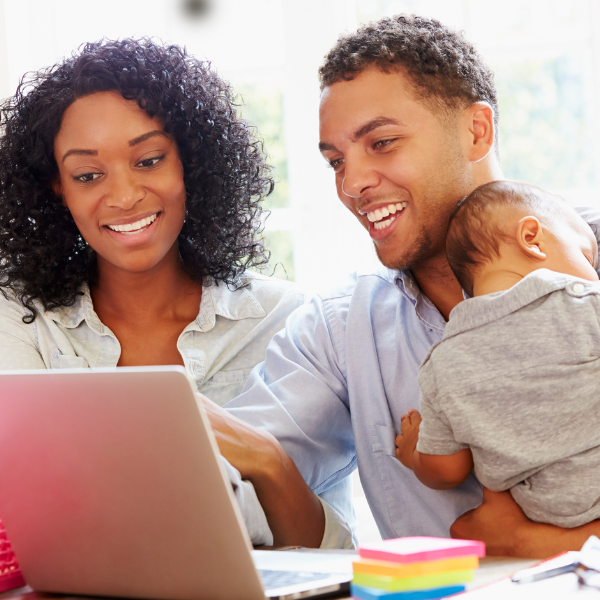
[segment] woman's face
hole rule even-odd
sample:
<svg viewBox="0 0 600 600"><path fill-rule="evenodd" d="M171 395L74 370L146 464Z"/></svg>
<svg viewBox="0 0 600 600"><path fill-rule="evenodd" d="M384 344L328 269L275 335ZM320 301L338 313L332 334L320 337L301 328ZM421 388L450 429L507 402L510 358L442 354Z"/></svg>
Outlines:
<svg viewBox="0 0 600 600"><path fill-rule="evenodd" d="M99 270L109 265L131 272L144 272L156 267L167 256L177 256L176 243L185 218L185 191L182 166L175 141L165 133L159 118L152 118L133 101L124 99L117 91L95 93L77 100L65 111L60 129L54 143L54 152L59 172L54 188L70 211L82 236L97 253Z"/></svg>

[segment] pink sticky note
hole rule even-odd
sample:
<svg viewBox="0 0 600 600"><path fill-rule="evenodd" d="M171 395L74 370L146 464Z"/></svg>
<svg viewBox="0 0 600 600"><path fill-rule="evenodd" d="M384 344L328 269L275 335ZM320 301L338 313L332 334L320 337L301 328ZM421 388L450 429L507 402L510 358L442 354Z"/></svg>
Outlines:
<svg viewBox="0 0 600 600"><path fill-rule="evenodd" d="M386 561L405 564L465 556L472 556L485 557L485 543L478 541L428 537L405 537L386 540L379 542L360 546L358 550L359 554L363 558Z"/></svg>

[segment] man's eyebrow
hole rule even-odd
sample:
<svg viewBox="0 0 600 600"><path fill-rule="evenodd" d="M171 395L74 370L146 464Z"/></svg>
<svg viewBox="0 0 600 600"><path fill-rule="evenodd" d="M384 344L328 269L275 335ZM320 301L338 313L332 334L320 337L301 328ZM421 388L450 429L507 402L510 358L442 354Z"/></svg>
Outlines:
<svg viewBox="0 0 600 600"><path fill-rule="evenodd" d="M319 145L319 150L320 152L329 151L336 151L337 149L336 147L328 143L324 142L320 142Z"/></svg>
<svg viewBox="0 0 600 600"><path fill-rule="evenodd" d="M164 131L160 130L155 130L148 132L137 137L129 141L128 144L131 147L141 143L145 141L150 138L157 136L163 136L168 139L170 139L168 135Z"/></svg>
<svg viewBox="0 0 600 600"><path fill-rule="evenodd" d="M71 155L82 156L97 156L98 154L97 150L85 149L71 149L64 154L62 158L62 162L64 163L65 159Z"/></svg>
<svg viewBox="0 0 600 600"><path fill-rule="evenodd" d="M404 123L395 119L386 117L378 117L363 125L358 129L354 133L352 137L352 141L357 141L361 138L377 128L389 125L405 126Z"/></svg>
<svg viewBox="0 0 600 600"><path fill-rule="evenodd" d="M351 138L353 142L355 142L375 129L388 125L405 126L405 123L396 119L385 117L378 117L366 123L355 131ZM319 142L319 149L321 152L328 151L335 151L338 149L331 144L324 142Z"/></svg>

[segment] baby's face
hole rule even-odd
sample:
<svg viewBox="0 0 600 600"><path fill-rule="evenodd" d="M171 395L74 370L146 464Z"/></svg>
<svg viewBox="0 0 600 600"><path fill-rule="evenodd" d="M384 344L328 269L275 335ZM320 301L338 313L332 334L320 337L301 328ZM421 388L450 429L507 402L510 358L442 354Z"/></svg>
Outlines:
<svg viewBox="0 0 600 600"><path fill-rule="evenodd" d="M563 222L550 232L550 239L545 249L547 256L544 267L557 272L563 273L591 281L595 281L599 279L596 269L598 265L598 247L596 239L588 225L580 217L574 218L568 222Z"/></svg>

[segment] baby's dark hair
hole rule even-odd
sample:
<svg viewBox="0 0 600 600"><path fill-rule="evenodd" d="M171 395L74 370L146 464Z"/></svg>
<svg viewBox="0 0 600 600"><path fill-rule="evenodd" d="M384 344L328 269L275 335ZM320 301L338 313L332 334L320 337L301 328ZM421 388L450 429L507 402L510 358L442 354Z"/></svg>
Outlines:
<svg viewBox="0 0 600 600"><path fill-rule="evenodd" d="M496 131L499 113L496 92L492 72L472 44L465 39L462 34L442 25L439 21L418 16L401 14L391 17L386 17L362 26L355 32L341 36L326 57L319 71L321 89L337 82L352 80L367 68L375 67L388 74L403 69L407 72L416 94L425 101L431 102L439 109L461 109L479 101L487 102L494 110Z"/></svg>
<svg viewBox="0 0 600 600"><path fill-rule="evenodd" d="M0 138L0 292L13 291L29 313L23 320L28 323L35 319L34 301L39 300L46 309L73 305L83 283L93 284L96 274L96 257L79 232L70 214L51 187L58 174L53 145L65 111L77 99L97 92L114 91L135 102L152 117L158 117L176 142L182 164L186 195L186 219L179 236L179 248L185 270L197 282L223 282L236 286L241 274L249 267L259 267L269 260L261 239L263 209L260 201L272 191L273 183L260 140L255 137L255 129L236 114L237 100L229 84L218 76L209 63L190 56L185 49L144 38L88 43L58 64L24 77L14 97L7 100L1 108L3 134Z"/></svg>
<svg viewBox="0 0 600 600"><path fill-rule="evenodd" d="M520 182L510 181L494 181L480 186L460 202L450 219L446 242L447 257L451 268L462 287L469 295L473 295L473 278L478 269L493 258L499 256L500 242L511 240L498 216L498 209L524 209L541 219L552 219L558 216L564 218L566 211L574 212L563 198L549 193L536 186Z"/></svg>

